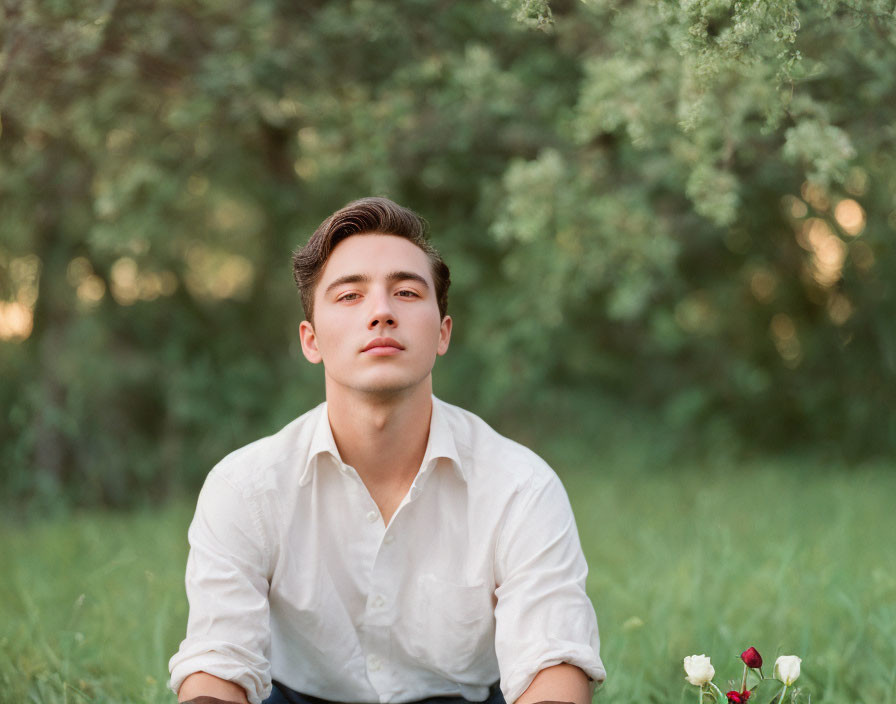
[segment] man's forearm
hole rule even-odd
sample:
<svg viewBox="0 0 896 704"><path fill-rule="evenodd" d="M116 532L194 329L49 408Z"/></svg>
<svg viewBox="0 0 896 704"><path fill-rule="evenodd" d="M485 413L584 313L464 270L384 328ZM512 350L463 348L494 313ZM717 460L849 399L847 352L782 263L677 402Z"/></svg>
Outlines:
<svg viewBox="0 0 896 704"><path fill-rule="evenodd" d="M546 668L538 673L524 693L516 700L515 704L554 704L558 702L562 704L590 704L592 697L592 683L582 669L565 663Z"/></svg>
<svg viewBox="0 0 896 704"><path fill-rule="evenodd" d="M200 671L189 675L183 682L178 691L178 699L181 704L248 704L248 699L242 687L230 681Z"/></svg>

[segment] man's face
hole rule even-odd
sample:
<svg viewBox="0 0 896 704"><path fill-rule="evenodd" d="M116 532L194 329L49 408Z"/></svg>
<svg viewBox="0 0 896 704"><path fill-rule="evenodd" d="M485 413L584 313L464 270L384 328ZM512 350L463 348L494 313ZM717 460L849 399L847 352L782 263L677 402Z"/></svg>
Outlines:
<svg viewBox="0 0 896 704"><path fill-rule="evenodd" d="M314 293L314 322L303 321L300 330L303 353L312 364L323 361L329 394L336 387L368 393L391 395L415 389L422 383L428 384L436 356L447 352L451 328L451 317L440 318L430 264L426 254L412 242L398 236L375 234L352 235L333 248Z"/></svg>

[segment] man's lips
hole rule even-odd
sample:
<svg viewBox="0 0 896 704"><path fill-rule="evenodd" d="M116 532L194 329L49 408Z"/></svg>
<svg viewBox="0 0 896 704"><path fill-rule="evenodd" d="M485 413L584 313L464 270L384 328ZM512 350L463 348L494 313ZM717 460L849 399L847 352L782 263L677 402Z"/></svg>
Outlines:
<svg viewBox="0 0 896 704"><path fill-rule="evenodd" d="M372 340L362 349L362 352L374 355L394 355L405 348L394 339L385 337L380 337Z"/></svg>

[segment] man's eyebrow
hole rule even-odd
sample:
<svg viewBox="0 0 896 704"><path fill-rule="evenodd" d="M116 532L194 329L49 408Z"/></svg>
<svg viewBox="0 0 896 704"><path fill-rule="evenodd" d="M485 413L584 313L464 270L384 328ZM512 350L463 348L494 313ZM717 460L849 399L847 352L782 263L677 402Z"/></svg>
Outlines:
<svg viewBox="0 0 896 704"><path fill-rule="evenodd" d="M339 277L328 285L325 291L325 295L330 293L330 291L343 285L357 283L370 283L370 277L362 274L350 274Z"/></svg>
<svg viewBox="0 0 896 704"><path fill-rule="evenodd" d="M388 274L387 278L390 282L405 281L409 281L407 280L418 282L428 289L429 285L425 278L417 273L405 271L396 271Z"/></svg>
<svg viewBox="0 0 896 704"><path fill-rule="evenodd" d="M365 274L349 274L337 278L327 286L324 295L328 294L334 289L347 284L364 283L370 283L371 277ZM395 271L389 273L386 277L388 281L392 283L400 281L414 281L419 283L428 289L429 285L425 278L419 274L407 271Z"/></svg>

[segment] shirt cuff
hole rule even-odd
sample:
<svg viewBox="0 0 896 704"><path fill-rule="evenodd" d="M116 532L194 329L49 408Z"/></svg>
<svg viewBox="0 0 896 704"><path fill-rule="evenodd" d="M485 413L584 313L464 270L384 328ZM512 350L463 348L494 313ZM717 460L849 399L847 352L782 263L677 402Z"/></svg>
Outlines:
<svg viewBox="0 0 896 704"><path fill-rule="evenodd" d="M250 704L259 704L270 695L272 689L269 663L263 658L240 646L231 643L206 641L191 643L184 641L179 651L169 660L170 679L167 686L176 694L187 677L200 671L231 682L243 688Z"/></svg>

